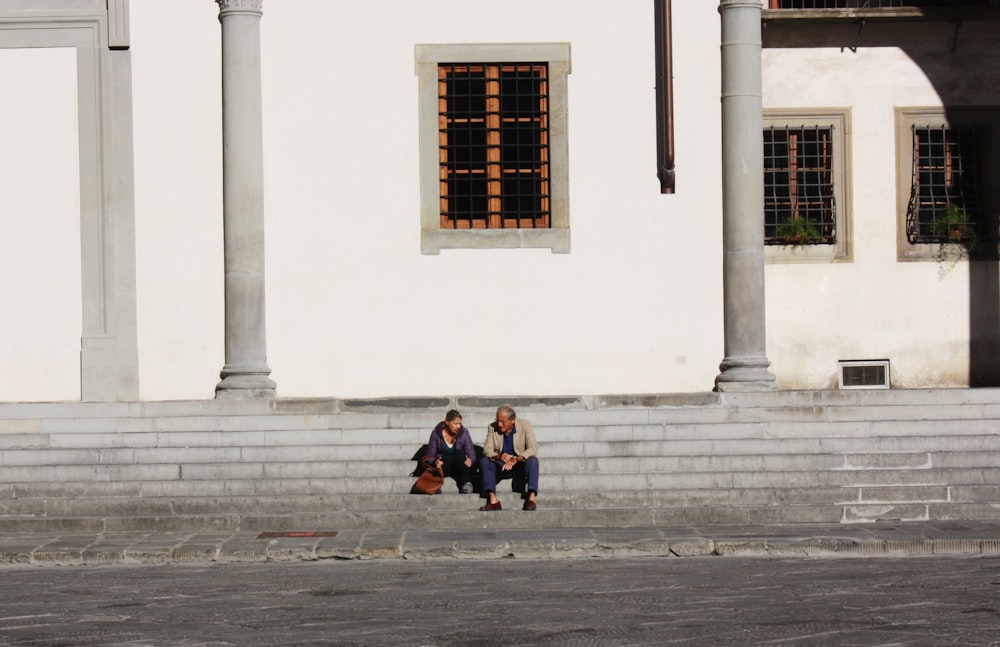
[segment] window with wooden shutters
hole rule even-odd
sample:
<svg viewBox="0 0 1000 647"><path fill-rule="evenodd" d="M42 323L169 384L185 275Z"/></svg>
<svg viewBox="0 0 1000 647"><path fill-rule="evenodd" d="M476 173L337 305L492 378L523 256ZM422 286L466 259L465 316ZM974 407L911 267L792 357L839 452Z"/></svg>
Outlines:
<svg viewBox="0 0 1000 647"><path fill-rule="evenodd" d="M566 89L569 70L569 45L544 44L417 45L416 65L420 86L421 232L421 251L432 255L444 248L542 247L560 253L569 252L568 186L566 120Z"/></svg>

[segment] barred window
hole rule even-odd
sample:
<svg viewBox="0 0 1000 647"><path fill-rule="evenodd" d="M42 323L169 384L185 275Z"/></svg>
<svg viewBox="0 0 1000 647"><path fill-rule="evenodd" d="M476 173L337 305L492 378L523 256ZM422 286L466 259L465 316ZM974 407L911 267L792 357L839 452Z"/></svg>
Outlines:
<svg viewBox="0 0 1000 647"><path fill-rule="evenodd" d="M913 125L911 129L912 137L912 177L906 216L907 239L911 243L954 243L974 247L978 240L978 223L982 222L982 196L984 161L980 143L989 140L987 127L951 128L945 125Z"/></svg>
<svg viewBox="0 0 1000 647"><path fill-rule="evenodd" d="M548 100L548 65L543 62L526 63L482 63L438 64L441 229L459 229L546 228L550 226Z"/></svg>
<svg viewBox="0 0 1000 647"><path fill-rule="evenodd" d="M969 255L979 258L995 258L997 253L1000 168L996 163L1000 158L1000 106L901 107L896 109L897 181L897 254L901 261L940 261L944 245L961 245Z"/></svg>
<svg viewBox="0 0 1000 647"><path fill-rule="evenodd" d="M764 197L765 243L771 245L805 245L834 244L836 240L836 221L833 170L833 126L792 127L784 126L772 126L764 128Z"/></svg>
<svg viewBox="0 0 1000 647"><path fill-rule="evenodd" d="M539 248L558 253L570 253L568 146L568 76L570 72L570 45L566 43L473 43L465 44L420 44L415 46L415 69L418 79L420 194L420 253L435 255L446 249Z"/></svg>

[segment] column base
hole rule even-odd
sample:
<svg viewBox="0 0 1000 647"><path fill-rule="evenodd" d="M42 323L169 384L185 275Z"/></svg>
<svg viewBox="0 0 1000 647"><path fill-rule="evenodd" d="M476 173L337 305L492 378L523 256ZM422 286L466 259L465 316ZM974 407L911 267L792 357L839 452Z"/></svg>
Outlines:
<svg viewBox="0 0 1000 647"><path fill-rule="evenodd" d="M276 383L268 377L270 370L266 366L262 369L237 369L226 367L221 374L222 379L216 386L216 399L273 399L277 397L276 390Z"/></svg>
<svg viewBox="0 0 1000 647"><path fill-rule="evenodd" d="M725 358L720 365L720 374L716 377L714 390L718 392L744 392L767 391L776 389L776 377L768 371L769 361L763 357L758 358Z"/></svg>

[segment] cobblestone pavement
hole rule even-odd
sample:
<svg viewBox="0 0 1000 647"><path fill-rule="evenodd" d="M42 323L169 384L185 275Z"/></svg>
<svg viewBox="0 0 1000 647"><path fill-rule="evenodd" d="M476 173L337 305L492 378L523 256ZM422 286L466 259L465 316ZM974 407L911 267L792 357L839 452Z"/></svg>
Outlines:
<svg viewBox="0 0 1000 647"><path fill-rule="evenodd" d="M331 560L279 563L213 563L48 567L14 565L0 570L0 646L159 647L357 645L457 646L562 645L642 645L919 646L1000 645L1000 555L840 558L834 557L720 557L597 559L515 559Z"/></svg>

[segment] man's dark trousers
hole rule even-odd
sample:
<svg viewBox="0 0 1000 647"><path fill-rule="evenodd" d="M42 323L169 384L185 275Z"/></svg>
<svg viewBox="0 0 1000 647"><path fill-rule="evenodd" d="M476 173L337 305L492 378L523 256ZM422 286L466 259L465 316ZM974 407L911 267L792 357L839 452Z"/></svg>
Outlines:
<svg viewBox="0 0 1000 647"><path fill-rule="evenodd" d="M483 491L489 491L496 492L496 485L498 481L521 476L526 478L528 491L538 492L539 466L537 457L531 456L524 461L516 463L514 467L507 472L502 469L503 464L484 456L481 461L481 470L483 481Z"/></svg>

